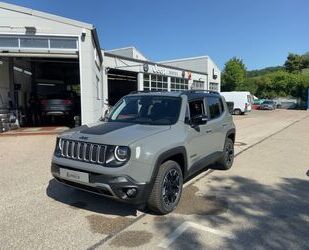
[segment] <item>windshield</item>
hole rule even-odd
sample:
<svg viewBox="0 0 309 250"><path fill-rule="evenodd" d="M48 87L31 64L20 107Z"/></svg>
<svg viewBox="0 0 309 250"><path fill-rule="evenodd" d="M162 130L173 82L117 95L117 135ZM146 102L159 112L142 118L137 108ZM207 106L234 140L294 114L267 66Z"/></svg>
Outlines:
<svg viewBox="0 0 309 250"><path fill-rule="evenodd" d="M177 122L179 115L181 104L181 98L179 97L147 96L131 96L125 97L121 100L117 104L108 117L108 121L113 122L125 122L141 124L158 125L171 125Z"/></svg>

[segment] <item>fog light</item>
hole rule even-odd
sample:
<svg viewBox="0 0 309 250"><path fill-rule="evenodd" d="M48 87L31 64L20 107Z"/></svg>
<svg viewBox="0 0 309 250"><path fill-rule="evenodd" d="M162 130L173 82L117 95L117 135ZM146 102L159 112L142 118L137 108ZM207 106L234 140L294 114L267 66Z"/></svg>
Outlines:
<svg viewBox="0 0 309 250"><path fill-rule="evenodd" d="M131 188L127 189L126 193L129 198L131 198L135 196L137 192L136 188Z"/></svg>
<svg viewBox="0 0 309 250"><path fill-rule="evenodd" d="M113 182L124 183L128 182L128 181L125 177L119 176L121 177L117 177L113 179Z"/></svg>

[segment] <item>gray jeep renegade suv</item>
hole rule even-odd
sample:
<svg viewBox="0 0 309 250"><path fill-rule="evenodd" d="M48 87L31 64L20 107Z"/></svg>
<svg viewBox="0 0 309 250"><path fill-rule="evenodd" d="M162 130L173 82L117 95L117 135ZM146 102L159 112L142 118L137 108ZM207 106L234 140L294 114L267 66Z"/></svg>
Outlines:
<svg viewBox="0 0 309 250"><path fill-rule="evenodd" d="M181 197L183 182L198 171L208 166L215 169L226 170L232 166L234 157L235 127L224 98L219 93L211 91L184 91L182 92L136 92L123 97L114 107L103 122L89 126L85 125L68 131L58 137L51 167L52 174L58 181L80 189L96 193L130 203L137 204L146 204L152 210L161 214L170 213L177 205Z"/></svg>

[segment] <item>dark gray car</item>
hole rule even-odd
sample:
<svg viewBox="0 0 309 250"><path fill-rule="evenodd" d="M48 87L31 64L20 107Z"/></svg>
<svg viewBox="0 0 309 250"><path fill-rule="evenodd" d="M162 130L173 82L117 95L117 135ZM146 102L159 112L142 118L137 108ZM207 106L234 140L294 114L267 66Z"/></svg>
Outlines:
<svg viewBox="0 0 309 250"><path fill-rule="evenodd" d="M266 100L260 105L259 109L264 110L275 110L276 108L276 103L274 101L270 100Z"/></svg>
<svg viewBox="0 0 309 250"><path fill-rule="evenodd" d="M164 92L136 93L125 96L115 105L104 122L92 125L85 125L66 132L58 137L51 167L52 174L58 181L71 186L133 204L147 204L149 208L161 214L170 213L177 205L181 196L184 181L198 171L213 163L212 168L226 170L232 166L234 157L235 127L224 98L219 93L210 91L185 91L183 92Z"/></svg>

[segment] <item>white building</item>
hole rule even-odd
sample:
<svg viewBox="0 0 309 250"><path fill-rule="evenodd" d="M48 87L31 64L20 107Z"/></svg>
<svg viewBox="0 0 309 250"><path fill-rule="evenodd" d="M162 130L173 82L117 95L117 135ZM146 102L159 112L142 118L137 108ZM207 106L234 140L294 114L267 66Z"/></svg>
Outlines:
<svg viewBox="0 0 309 250"><path fill-rule="evenodd" d="M96 30L93 25L45 13L13 5L0 2L0 73L2 71L0 85L0 93L4 102L12 101L13 106L20 107L25 109L31 93L39 89L43 92L53 92L55 86L62 91L80 88L81 112L83 122L90 122L98 119L101 114L103 105L102 92L102 56Z"/></svg>
<svg viewBox="0 0 309 250"><path fill-rule="evenodd" d="M102 52L104 55L103 63L105 75L103 78L104 84L102 84L108 88L104 91L104 97L113 105L121 97L135 90L178 91L193 89L208 89L208 77L207 72L188 69L181 67L166 65L149 61L149 60L134 47L129 47L131 48L118 49Z"/></svg>
<svg viewBox="0 0 309 250"><path fill-rule="evenodd" d="M101 50L96 30L93 25L46 13L18 6L0 2L0 105L6 105L13 109L29 110L29 99L32 94L42 97L50 95L62 95L67 92L74 93L80 100L80 112L83 124L97 121L108 106L112 105L124 95L136 90L154 90L171 91L191 89L209 89L220 90L220 72L218 68L208 56L202 57L182 59L158 63L149 61L143 54L133 47L124 48L107 51Z"/></svg>
<svg viewBox="0 0 309 250"><path fill-rule="evenodd" d="M221 87L221 73L219 69L215 63L213 62L209 56L198 56L200 57L195 57L185 58L159 62L165 65L174 66L178 67L185 68L188 70L203 72L207 74L207 89L211 90L220 91Z"/></svg>

